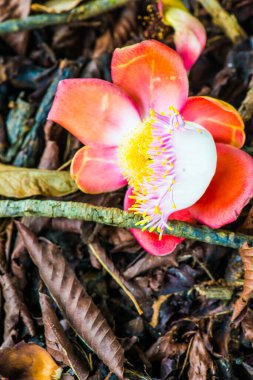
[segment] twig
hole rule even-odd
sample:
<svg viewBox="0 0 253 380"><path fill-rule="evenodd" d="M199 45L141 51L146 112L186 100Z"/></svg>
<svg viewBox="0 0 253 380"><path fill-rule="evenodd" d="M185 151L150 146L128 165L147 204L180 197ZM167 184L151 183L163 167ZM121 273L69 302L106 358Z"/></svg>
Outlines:
<svg viewBox="0 0 253 380"><path fill-rule="evenodd" d="M141 228L141 226L136 226L136 223L141 220L140 216L115 208L108 208L100 206L96 206L80 202L67 202L52 200L43 200L28 199L19 201L7 200L0 201L0 218L12 217L35 216L54 218L58 217L62 217L70 219L85 220L118 227L133 228ZM168 221L168 229L165 230L165 234L201 241L211 244L219 245L234 248L239 248L246 242L253 245L253 236L246 235L223 230L213 230L207 227L199 227L193 226L184 222L176 221Z"/></svg>
<svg viewBox="0 0 253 380"><path fill-rule="evenodd" d="M217 0L198 0L205 9L211 16L213 20L213 23L221 28L229 39L231 40L233 44L237 44L239 41L243 40L247 37L246 32L242 29L234 15L230 15L219 3Z"/></svg>
<svg viewBox="0 0 253 380"><path fill-rule="evenodd" d="M106 257L106 254L98 244L97 242L94 242L87 245L90 253L96 257L96 258L103 267L111 276L123 290L128 297L130 298L134 305L139 315L143 315L143 312L134 295L134 289L131 289L130 284L125 280L124 282L124 278L118 271L114 266L114 265L108 257Z"/></svg>
<svg viewBox="0 0 253 380"><path fill-rule="evenodd" d="M3 22L0 25L0 35L16 32L34 29L41 28L48 26L63 24L69 23L77 21L85 20L89 18L94 17L124 5L131 0L94 0L80 6L69 12L58 14L44 14L34 15L21 19L14 19Z"/></svg>

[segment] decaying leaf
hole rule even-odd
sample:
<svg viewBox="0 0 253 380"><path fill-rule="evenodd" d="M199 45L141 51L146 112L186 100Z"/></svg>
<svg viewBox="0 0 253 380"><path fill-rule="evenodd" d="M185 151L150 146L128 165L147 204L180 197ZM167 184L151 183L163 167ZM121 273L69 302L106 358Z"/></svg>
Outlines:
<svg viewBox="0 0 253 380"><path fill-rule="evenodd" d="M30 11L30 6L31 0L2 0L0 3L0 22L4 21L8 19L23 18L28 16ZM28 39L28 32L17 32L19 33L6 34L1 36L16 52L20 54L24 54L26 50Z"/></svg>
<svg viewBox="0 0 253 380"><path fill-rule="evenodd" d="M65 259L57 246L44 239L39 241L33 233L25 226L20 223L17 223L18 230L31 257L38 269L41 277L59 307L75 331L94 351L107 366L121 379L123 379L123 370L124 356L123 349L99 309L96 307L91 298L85 291L76 277L74 272Z"/></svg>
<svg viewBox="0 0 253 380"><path fill-rule="evenodd" d="M36 3L32 4L31 9L36 12L55 13L60 13L64 12L69 11L78 5L83 0L49 0L51 1L47 1L43 4Z"/></svg>
<svg viewBox="0 0 253 380"><path fill-rule="evenodd" d="M206 348L203 340L199 332L197 332L194 337L190 351L189 359L190 363L190 368L188 374L189 380L206 380L211 378L208 375L211 373L213 375L212 379L215 379L214 374L214 365L208 352Z"/></svg>
<svg viewBox="0 0 253 380"><path fill-rule="evenodd" d="M129 279L133 278L138 275L151 269L153 269L159 267L165 268L168 267L174 267L178 266L177 262L176 261L174 253L166 256L153 256L148 254L146 255L135 263L135 264L131 266L124 272L124 276Z"/></svg>
<svg viewBox="0 0 253 380"><path fill-rule="evenodd" d="M21 317L24 323L27 327L31 336L35 335L35 330L33 322L28 309L24 301L22 292L20 291L14 278L9 273L5 273L2 275L0 275L0 283L5 301L4 309L5 309L4 337L4 342L10 336L12 335L16 328Z"/></svg>
<svg viewBox="0 0 253 380"><path fill-rule="evenodd" d="M52 170L43 170L23 168L0 164L0 195L7 197L24 198L36 195L55 197L64 196L76 192L77 188L69 173L66 171L57 172Z"/></svg>
<svg viewBox="0 0 253 380"><path fill-rule="evenodd" d="M21 343L12 348L7 348L0 351L0 374L6 377L11 380L57 380L61 378L62 369L56 364L46 350L35 344L31 344Z"/></svg>
<svg viewBox="0 0 253 380"><path fill-rule="evenodd" d="M111 52L115 47L121 47L128 38L135 28L136 26L136 20L137 6L134 2L129 4L123 9L120 17L113 29L113 31L107 30L101 37L97 38L96 43L93 54L93 58L96 59L105 53Z"/></svg>
<svg viewBox="0 0 253 380"><path fill-rule="evenodd" d="M240 296L235 303L234 308L234 310L231 319L232 322L236 320L247 306L249 300L253 293L253 248L249 247L247 243L246 243L240 248L239 252L243 263L244 269L244 283L242 292Z"/></svg>
<svg viewBox="0 0 253 380"><path fill-rule="evenodd" d="M183 342L176 342L174 338L175 330L175 328L170 331L169 331L163 336L159 338L158 339L149 349L146 353L147 357L150 361L159 361L167 358L171 358L175 356L179 357L180 356L185 353L186 349L187 351L188 344L187 344Z"/></svg>
<svg viewBox="0 0 253 380"><path fill-rule="evenodd" d="M247 313L241 324L244 335L247 340L251 342L252 346L253 344L253 312L249 309L247 312Z"/></svg>
<svg viewBox="0 0 253 380"><path fill-rule="evenodd" d="M45 332L46 343L48 352L58 361L62 362L72 367L78 378L78 379L83 380L87 379L90 374L85 366L84 358L80 358L78 354L74 352L72 345L65 333L62 326L59 321L51 305L50 299L45 293L40 293L40 303L42 311L42 315Z"/></svg>

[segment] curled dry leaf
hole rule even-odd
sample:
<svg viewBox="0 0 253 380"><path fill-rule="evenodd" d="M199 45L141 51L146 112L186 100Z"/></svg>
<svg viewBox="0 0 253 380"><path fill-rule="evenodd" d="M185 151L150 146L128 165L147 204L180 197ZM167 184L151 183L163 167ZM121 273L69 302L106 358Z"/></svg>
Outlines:
<svg viewBox="0 0 253 380"><path fill-rule="evenodd" d="M247 313L241 324L244 335L247 340L251 342L252 346L253 344L253 312L249 309L247 312Z"/></svg>
<svg viewBox="0 0 253 380"><path fill-rule="evenodd" d="M45 332L46 343L48 352L58 361L70 366L74 371L78 378L78 379L83 380L88 379L89 373L86 367L83 359L78 354L73 351L72 345L65 333L63 328L58 319L51 305L50 298L46 294L40 293L40 303L42 311L42 315Z"/></svg>
<svg viewBox="0 0 253 380"><path fill-rule="evenodd" d="M240 296L235 303L234 308L234 310L231 319L232 322L236 320L247 306L249 300L253 293L253 248L249 247L247 243L246 243L240 248L239 252L243 263L244 269L244 283L242 292Z"/></svg>
<svg viewBox="0 0 253 380"><path fill-rule="evenodd" d="M2 274L4 275L0 275L0 284L2 287L3 296L5 300L5 304L4 307L5 311L4 334L4 341L6 341L13 333L16 329L20 319L21 318L28 329L31 336L35 335L35 330L33 322L28 309L24 301L22 292L19 289L14 277L7 273Z"/></svg>
<svg viewBox="0 0 253 380"><path fill-rule="evenodd" d="M45 349L35 344L21 343L12 348L8 348L0 350L0 374L6 377L11 380L57 380L61 378L62 369L57 365Z"/></svg>
<svg viewBox="0 0 253 380"><path fill-rule="evenodd" d="M25 226L20 223L17 223L18 230L33 261L38 268L40 275L50 292L55 301L75 331L94 351L105 364L121 379L123 379L123 374L124 352L116 337L100 311L93 302L91 298L86 292L76 277L74 272L65 259L57 246L44 239L40 242L32 232Z"/></svg>
<svg viewBox="0 0 253 380"><path fill-rule="evenodd" d="M178 266L177 262L175 258L175 254L174 253L167 256L153 256L148 254L146 255L135 263L135 264L131 266L124 272L124 276L129 279L133 278L138 275L151 269L154 269L158 267L164 268L169 267L176 267Z"/></svg>
<svg viewBox="0 0 253 380"><path fill-rule="evenodd" d="M215 379L214 374L214 365L208 352L206 348L203 340L201 335L198 331L194 337L192 343L190 351L189 359L190 363L190 368L188 374L189 380L205 380L210 379L209 374L212 373L212 379Z"/></svg>
<svg viewBox="0 0 253 380"><path fill-rule="evenodd" d="M51 170L42 170L26 168L20 168L12 166L0 164L0 195L7 197L22 198L38 195L53 197L58 197L67 195L73 193L78 190L75 183L71 178L69 173L64 171L58 172Z"/></svg>
<svg viewBox="0 0 253 380"><path fill-rule="evenodd" d="M30 6L31 0L2 0L0 3L0 22L10 19L23 18L28 16L30 11ZM19 54L24 54L26 50L28 39L28 32L20 32L18 33L6 34L1 37Z"/></svg>
<svg viewBox="0 0 253 380"><path fill-rule="evenodd" d="M163 336L159 338L158 339L149 349L146 353L147 358L151 361L160 361L164 359L171 358L175 356L179 357L180 356L185 353L186 349L187 351L188 344L181 342L176 342L174 338L175 330L175 328L170 331L169 331Z"/></svg>
<svg viewBox="0 0 253 380"><path fill-rule="evenodd" d="M49 0L51 1L47 1L43 4L36 3L32 4L31 9L36 12L55 13L60 13L64 12L69 11L78 5L83 0Z"/></svg>
<svg viewBox="0 0 253 380"><path fill-rule="evenodd" d="M108 30L101 36L97 39L93 54L93 58L96 59L102 55L107 52L111 52L115 47L121 47L127 40L130 35L134 31L136 26L137 12L137 4L133 2L129 4L123 9L119 18L114 27L112 32Z"/></svg>

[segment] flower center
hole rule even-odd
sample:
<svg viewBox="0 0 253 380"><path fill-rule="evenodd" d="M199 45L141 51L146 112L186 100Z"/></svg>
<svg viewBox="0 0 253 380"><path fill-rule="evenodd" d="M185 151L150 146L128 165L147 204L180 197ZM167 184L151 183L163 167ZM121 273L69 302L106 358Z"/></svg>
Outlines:
<svg viewBox="0 0 253 380"><path fill-rule="evenodd" d="M175 211L183 209L195 203L203 194L210 182L214 174L216 166L216 149L211 135L202 127L194 123L184 122L178 111L170 106L168 115L163 115L151 110L150 116L134 129L119 147L118 154L120 167L122 172L129 184L133 189L132 198L136 201L130 210L143 216L143 220L139 223L151 232L157 229L161 236L167 225L168 216Z"/></svg>

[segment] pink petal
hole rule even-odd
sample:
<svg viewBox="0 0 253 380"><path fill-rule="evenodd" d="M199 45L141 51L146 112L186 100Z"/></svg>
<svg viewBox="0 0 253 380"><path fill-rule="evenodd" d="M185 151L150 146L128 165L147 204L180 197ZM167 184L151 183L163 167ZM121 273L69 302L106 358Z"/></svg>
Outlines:
<svg viewBox="0 0 253 380"><path fill-rule="evenodd" d="M173 50L160 42L152 40L147 40L140 43L120 49L115 50L112 61L112 74L113 82L125 90L136 103L143 116L148 116L150 109L154 109L158 112L168 112L168 107L173 106L178 109L182 107L186 100L188 92L188 81L187 74L180 56Z"/></svg>
<svg viewBox="0 0 253 380"><path fill-rule="evenodd" d="M141 246L144 250L153 255L157 256L161 256L166 255L173 252L178 244L182 242L185 239L173 236L164 235L159 242L159 235L146 231L142 231L139 229L129 229L137 241ZM194 220L187 209L172 213L169 219L172 220L179 220L191 223L194 223ZM124 205L124 209L127 210L134 204L134 200L128 197L132 194L132 188L129 188L125 194Z"/></svg>
<svg viewBox="0 0 253 380"><path fill-rule="evenodd" d="M126 185L126 182L122 176L117 165L117 150L113 147L91 147L87 146L80 149L76 154L73 159L71 167L71 175L76 182L78 187L85 193L95 194L113 191L118 189Z"/></svg>
<svg viewBox="0 0 253 380"><path fill-rule="evenodd" d="M174 40L177 52L179 53L183 60L186 70L189 70L196 61L200 55L204 48L206 43L206 33L204 27L198 19L194 17L188 12L181 9L175 8L169 8L164 14L163 22L170 25L175 29Z"/></svg>
<svg viewBox="0 0 253 380"><path fill-rule="evenodd" d="M251 156L237 148L220 143L217 146L217 151L218 159L216 172L207 190L200 200L190 207L189 210L193 217L199 221L213 228L218 228L224 225L232 222L236 220L242 209L249 201L253 194L253 160Z"/></svg>
<svg viewBox="0 0 253 380"><path fill-rule="evenodd" d="M206 128L212 135L216 142L233 145L239 148L243 146L245 140L244 123L241 116L235 108L226 102L211 97L199 96L194 97L189 97L182 110L181 113L185 120L194 122Z"/></svg>
<svg viewBox="0 0 253 380"><path fill-rule="evenodd" d="M136 107L127 94L116 86L108 82L98 79L66 79L59 83L53 104L49 114L47 118L61 125L85 144L92 145L96 144L113 146L118 144L126 133L136 126L140 120L139 114Z"/></svg>

